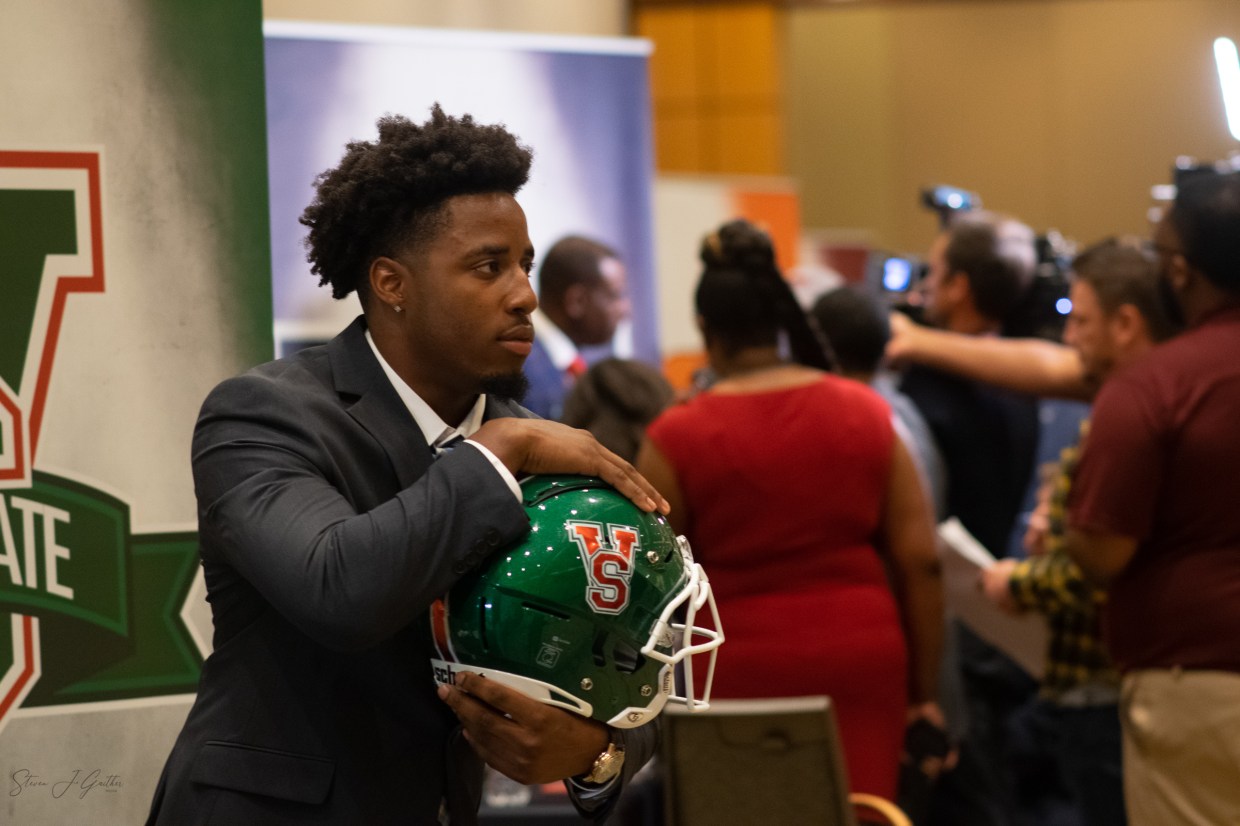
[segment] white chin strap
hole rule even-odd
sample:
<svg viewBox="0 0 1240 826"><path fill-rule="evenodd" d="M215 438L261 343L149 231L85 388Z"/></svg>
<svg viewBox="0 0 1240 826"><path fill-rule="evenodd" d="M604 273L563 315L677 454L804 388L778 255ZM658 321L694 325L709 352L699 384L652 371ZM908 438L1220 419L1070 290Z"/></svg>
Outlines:
<svg viewBox="0 0 1240 826"><path fill-rule="evenodd" d="M435 681L440 684L455 685L458 674L469 672L494 680L518 691L535 700L589 717L593 716L593 706L583 699L571 695L551 684L514 673L432 658L431 663ZM661 689L647 706L624 708L605 723L616 728L635 728L652 720L657 716L673 693L674 678L671 666L662 668L658 677Z"/></svg>

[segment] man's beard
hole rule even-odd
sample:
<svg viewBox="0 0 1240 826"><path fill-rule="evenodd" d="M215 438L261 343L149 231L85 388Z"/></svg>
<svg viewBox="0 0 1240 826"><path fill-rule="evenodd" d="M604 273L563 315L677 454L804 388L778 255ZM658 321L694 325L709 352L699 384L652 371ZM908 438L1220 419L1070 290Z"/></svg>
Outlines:
<svg viewBox="0 0 1240 826"><path fill-rule="evenodd" d="M529 381L523 372L518 371L513 373L489 375L482 379L482 392L503 401L512 401L520 403L525 397L529 388Z"/></svg>

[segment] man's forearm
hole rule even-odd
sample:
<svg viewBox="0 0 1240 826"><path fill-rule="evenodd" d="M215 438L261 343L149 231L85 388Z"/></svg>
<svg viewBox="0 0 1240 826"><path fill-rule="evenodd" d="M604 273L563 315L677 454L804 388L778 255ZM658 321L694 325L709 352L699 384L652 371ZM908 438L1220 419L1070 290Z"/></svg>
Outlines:
<svg viewBox="0 0 1240 826"><path fill-rule="evenodd" d="M1034 338L1012 339L972 336L927 328L907 326L893 338L889 353L895 361L917 363L1011 390L1036 395L1089 400L1097 388L1086 379L1083 367L1075 351L1061 344Z"/></svg>

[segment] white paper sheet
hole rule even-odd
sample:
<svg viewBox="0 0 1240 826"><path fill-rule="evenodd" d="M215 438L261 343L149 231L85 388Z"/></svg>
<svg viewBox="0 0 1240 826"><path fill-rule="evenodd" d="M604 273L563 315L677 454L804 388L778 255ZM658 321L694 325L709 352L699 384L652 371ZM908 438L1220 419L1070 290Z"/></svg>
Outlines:
<svg viewBox="0 0 1240 826"><path fill-rule="evenodd" d="M952 517L938 525L940 557L943 571L944 595L948 611L966 624L976 634L1005 653L1036 679L1042 679L1049 638L1046 622L1041 614L1031 612L1016 616L1003 611L988 599L980 588L980 571L996 561L992 554L976 540L956 518Z"/></svg>

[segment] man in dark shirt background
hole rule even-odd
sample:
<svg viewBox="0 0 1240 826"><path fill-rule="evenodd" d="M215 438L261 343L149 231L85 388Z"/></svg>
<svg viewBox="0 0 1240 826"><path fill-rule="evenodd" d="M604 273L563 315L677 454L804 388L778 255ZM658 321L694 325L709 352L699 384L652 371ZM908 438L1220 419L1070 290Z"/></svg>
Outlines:
<svg viewBox="0 0 1240 826"><path fill-rule="evenodd" d="M1086 574L1109 589L1102 625L1107 648L1122 673L1120 706L1125 797L1132 826L1174 823L1240 823L1240 701L1240 512L1236 511L1240 439L1235 423L1240 404L1240 220L1240 174L1209 174L1179 182L1175 203L1156 228L1154 239L1164 286L1182 309L1188 329L1108 380L1099 393L1069 500L1065 549Z"/></svg>
<svg viewBox="0 0 1240 826"><path fill-rule="evenodd" d="M919 365L907 370L899 388L914 401L932 431L947 470L947 516L954 516L995 556L1004 556L1033 472L1039 427L1036 400ZM968 721L957 767L942 776L932 804L932 824L1015 824L1012 814L1017 808L1016 772L1004 729L1015 714L1032 702L1038 686L1031 676L956 621L950 635L960 667L944 679L960 679ZM1016 220L988 213L959 213L932 244L921 292L926 321L943 329L972 336L998 336L1005 317L1018 305L1031 279L1036 260L1033 231Z"/></svg>

